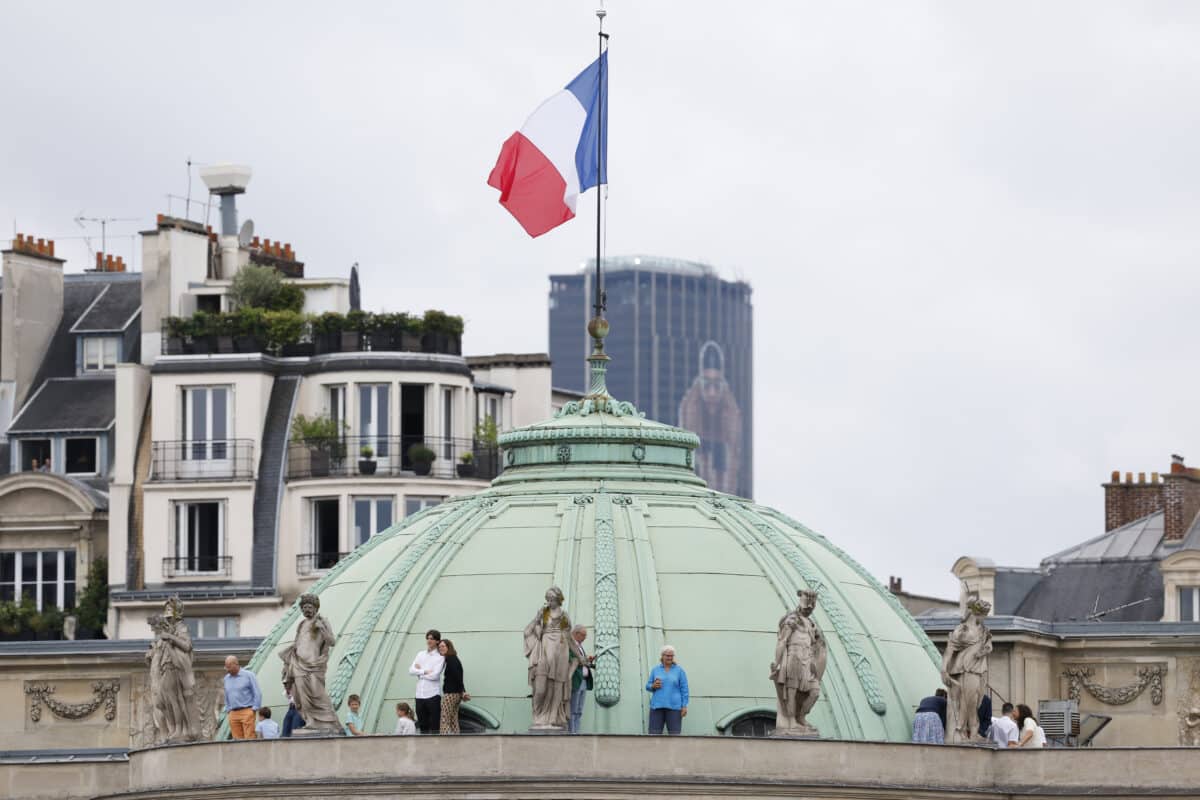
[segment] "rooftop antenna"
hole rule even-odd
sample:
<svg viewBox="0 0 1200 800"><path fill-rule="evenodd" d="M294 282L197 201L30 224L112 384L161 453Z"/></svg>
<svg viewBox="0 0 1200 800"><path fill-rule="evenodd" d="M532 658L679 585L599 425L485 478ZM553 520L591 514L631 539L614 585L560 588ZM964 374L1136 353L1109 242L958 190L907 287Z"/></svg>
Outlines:
<svg viewBox="0 0 1200 800"><path fill-rule="evenodd" d="M241 226L238 236L239 246L246 248L250 247L254 234L254 224L252 219L247 218Z"/></svg>
<svg viewBox="0 0 1200 800"><path fill-rule="evenodd" d="M1086 618L1091 621L1099 621L1105 616L1120 610L1139 605L1143 603L1150 602L1151 598L1147 597L1142 599L1127 603L1102 611L1091 613Z"/></svg>
<svg viewBox="0 0 1200 800"><path fill-rule="evenodd" d="M88 217L83 216L82 211L73 219L78 225L86 230L84 223L99 223L101 227L102 243L100 253L107 253L106 236L107 223L116 222L137 221L138 218ZM95 253L91 243L90 237L85 236L84 240L91 254Z"/></svg>
<svg viewBox="0 0 1200 800"><path fill-rule="evenodd" d="M189 155L187 158L187 191L185 203L185 219L190 219L190 198L192 182L192 165L193 163Z"/></svg>

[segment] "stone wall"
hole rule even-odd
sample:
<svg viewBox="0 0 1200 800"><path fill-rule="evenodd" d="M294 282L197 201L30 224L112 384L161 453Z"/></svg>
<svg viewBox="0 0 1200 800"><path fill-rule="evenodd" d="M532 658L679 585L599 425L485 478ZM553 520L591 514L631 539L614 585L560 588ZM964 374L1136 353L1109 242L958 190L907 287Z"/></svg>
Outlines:
<svg viewBox="0 0 1200 800"><path fill-rule="evenodd" d="M377 737L208 743L134 751L126 764L81 764L72 778L65 765L0 764L0 790L9 787L8 797L73 797L170 798L243 797L266 798L369 796L377 798L427 798L452 796L633 798L702 797L884 798L971 798L975 800L1095 796L1191 798L1200 784L1200 761L1192 750L1163 748L999 751L987 748L831 741L697 737L488 735L449 737ZM120 767L125 767L125 783L118 789Z"/></svg>
<svg viewBox="0 0 1200 800"><path fill-rule="evenodd" d="M0 643L0 751L143 747L150 743L146 662L144 657L149 641L30 642ZM196 646L197 701L201 716L203 733L210 737L215 730L216 716L220 706L224 655L233 653L246 662L258 640L199 641Z"/></svg>

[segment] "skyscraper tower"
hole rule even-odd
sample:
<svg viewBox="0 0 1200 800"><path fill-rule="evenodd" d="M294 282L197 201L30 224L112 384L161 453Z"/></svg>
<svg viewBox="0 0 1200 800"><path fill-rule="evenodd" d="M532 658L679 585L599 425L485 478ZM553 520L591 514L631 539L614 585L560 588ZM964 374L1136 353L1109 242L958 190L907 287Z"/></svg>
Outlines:
<svg viewBox="0 0 1200 800"><path fill-rule="evenodd" d="M696 455L696 470L713 489L751 498L753 491L753 333L751 287L747 282L722 280L711 266L696 262L650 256L605 257L604 261L607 316L613 330L605 345L617 365L607 376L613 395L630 400L651 419L693 430L702 440ZM591 346L584 326L592 314L592 259L576 273L550 276L549 331L553 386L585 392L588 378L583 360Z"/></svg>

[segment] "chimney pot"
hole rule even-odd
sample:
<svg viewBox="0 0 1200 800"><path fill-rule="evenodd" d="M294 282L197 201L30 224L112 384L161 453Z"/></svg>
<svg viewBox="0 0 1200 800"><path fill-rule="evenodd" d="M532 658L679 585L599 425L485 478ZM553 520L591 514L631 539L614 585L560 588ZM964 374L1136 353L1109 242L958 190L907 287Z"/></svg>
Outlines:
<svg viewBox="0 0 1200 800"><path fill-rule="evenodd" d="M48 240L48 252L49 256L54 257L55 253L55 245L54 240Z"/></svg>
<svg viewBox="0 0 1200 800"><path fill-rule="evenodd" d="M1126 472L1125 475L1125 483L1132 483L1132 472Z"/></svg>
<svg viewBox="0 0 1200 800"><path fill-rule="evenodd" d="M1160 480L1160 476L1158 472L1151 472L1151 482L1157 484Z"/></svg>
<svg viewBox="0 0 1200 800"><path fill-rule="evenodd" d="M97 251L96 256L96 267L95 267L98 271L103 269L103 254Z"/></svg>
<svg viewBox="0 0 1200 800"><path fill-rule="evenodd" d="M1176 454L1172 454L1171 459L1173 464L1183 465L1185 459L1183 455Z"/></svg>
<svg viewBox="0 0 1200 800"><path fill-rule="evenodd" d="M1120 483L1120 470L1113 470L1111 473L1111 477L1110 482L1115 483Z"/></svg>
<svg viewBox="0 0 1200 800"><path fill-rule="evenodd" d="M1138 475L1138 483L1140 484L1144 484L1145 482L1145 472L1139 472Z"/></svg>
<svg viewBox="0 0 1200 800"><path fill-rule="evenodd" d="M164 224L165 218L163 214L160 213L156 215L156 224L160 226Z"/></svg>
<svg viewBox="0 0 1200 800"><path fill-rule="evenodd" d="M18 232L16 235L15 245L16 245L15 249L23 249L24 245L24 234Z"/></svg>

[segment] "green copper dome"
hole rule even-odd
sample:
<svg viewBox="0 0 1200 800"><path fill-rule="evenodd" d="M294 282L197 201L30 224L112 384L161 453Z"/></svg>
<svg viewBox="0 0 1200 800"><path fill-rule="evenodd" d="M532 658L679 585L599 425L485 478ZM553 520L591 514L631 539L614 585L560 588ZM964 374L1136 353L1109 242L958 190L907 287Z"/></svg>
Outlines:
<svg viewBox="0 0 1200 800"><path fill-rule="evenodd" d="M407 671L431 627L453 640L465 667L466 714L498 732L523 732L530 727L531 711L522 633L551 585L562 587L570 620L588 626L586 649L597 656L596 683L583 715L584 733L636 733L644 730L648 711L646 676L665 642L674 645L692 688L684 734L718 734L744 715L774 715L775 690L768 676L779 618L796 604L797 589L814 588L820 596L814 618L828 637L829 657L819 702L809 718L827 738L908 741L917 702L939 685L939 654L891 594L831 541L769 507L710 491L692 469L695 434L644 419L631 405L613 400L603 384L607 358L598 339L589 394L548 421L501 436L506 469L485 492L451 500L406 519L356 549L317 584L321 610L338 634L326 681L340 715L348 694L360 694L366 731L389 734L395 726L395 703L412 700L416 681ZM293 638L300 612L293 606L272 630L249 665L260 677L266 703L284 711L278 654Z"/></svg>

